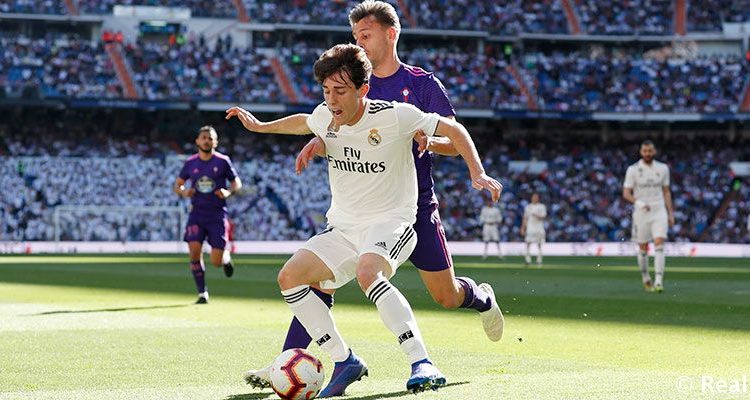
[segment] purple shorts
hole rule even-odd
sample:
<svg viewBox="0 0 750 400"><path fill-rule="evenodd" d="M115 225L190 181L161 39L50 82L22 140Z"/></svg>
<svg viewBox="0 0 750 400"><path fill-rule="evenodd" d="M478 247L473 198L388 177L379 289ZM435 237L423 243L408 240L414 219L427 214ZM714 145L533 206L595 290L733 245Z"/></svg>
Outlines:
<svg viewBox="0 0 750 400"><path fill-rule="evenodd" d="M224 249L228 240L229 222L226 216L221 217L211 216L213 217L200 216L190 213L187 224L184 237L184 242L203 242L206 238L212 249Z"/></svg>
<svg viewBox="0 0 750 400"><path fill-rule="evenodd" d="M417 269L430 272L442 271L447 269L452 268L452 259L446 243L446 238L444 229L442 225L439 213L436 205L432 205L428 207L419 208L416 217L416 221L413 227L417 235L417 244L409 259L415 265Z"/></svg>

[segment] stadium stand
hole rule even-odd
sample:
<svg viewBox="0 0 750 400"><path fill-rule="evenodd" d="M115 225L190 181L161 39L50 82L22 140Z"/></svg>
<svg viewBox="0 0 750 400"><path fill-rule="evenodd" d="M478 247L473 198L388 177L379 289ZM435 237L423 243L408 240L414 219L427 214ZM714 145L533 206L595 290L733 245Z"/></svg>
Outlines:
<svg viewBox="0 0 750 400"><path fill-rule="evenodd" d="M2 186L22 188L19 196L5 196L0 204L1 219L0 240L53 240L53 208L58 205L95 204L105 206L178 206L187 204L171 193L171 183L183 164L172 146L158 143L124 143L102 138L83 144L42 135L46 142L12 139L6 134L2 149L13 156L0 157ZM523 209L532 191L539 192L549 211L548 241L621 241L630 237L630 207L621 200L621 186L626 167L636 160L637 145L631 141L578 143L575 139L537 140L532 145L523 140L503 144L483 135L477 137L490 174L502 177L505 186L502 202L504 218L501 231L502 240L520 240L519 230ZM229 208L238 240L274 240L305 239L324 226L324 215L330 201L325 163L317 160L301 177L294 173L294 157L302 142L250 137L228 149L246 186L243 194L230 200ZM725 207L721 207L733 184L728 161L750 159L747 143L726 144L723 140L696 139L686 144L681 138L676 138L659 144L672 171L672 185L677 221L674 231L674 241L750 242L744 221L748 218L748 187L742 186ZM62 220L63 240L175 240L177 231L174 213L142 212L131 218L114 208L104 213L67 213ZM465 168L458 159L438 157L435 169L435 181L446 231L451 240L474 240L479 238L478 214L484 198L478 194L472 195ZM508 170L508 160L547 161L548 171L540 175ZM182 149L189 152L192 146L185 144Z"/></svg>

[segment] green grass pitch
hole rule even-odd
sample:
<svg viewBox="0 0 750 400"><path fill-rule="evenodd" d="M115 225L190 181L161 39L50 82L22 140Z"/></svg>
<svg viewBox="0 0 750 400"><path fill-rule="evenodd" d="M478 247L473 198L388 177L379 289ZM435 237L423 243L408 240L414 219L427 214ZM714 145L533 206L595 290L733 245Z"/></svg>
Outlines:
<svg viewBox="0 0 750 400"><path fill-rule="evenodd" d="M750 399L741 382L750 374L750 260L668 258L665 293L644 294L633 258L603 258L547 257L544 268L524 268L519 257L501 261L456 257L456 274L492 283L506 316L505 338L496 344L487 340L475 312L443 310L432 301L412 266L404 266L393 280L413 306L433 360L448 377L449 387L418 395L420 399ZM241 382L242 371L269 363L280 351L291 314L281 297L274 279L286 256L237 256L235 277L227 280L219 269L210 268L206 276L212 300L209 305L192 305L196 295L185 255L74 255L66 256L0 256L0 399L221 399L234 400L276 398L272 391L255 391ZM370 376L351 386L347 399L414 399L404 391L409 367L390 332L383 326L375 308L353 283L337 293L334 315L345 339L370 365ZM315 348L330 373L332 365L326 356ZM706 379L713 379L713 386L703 387Z"/></svg>

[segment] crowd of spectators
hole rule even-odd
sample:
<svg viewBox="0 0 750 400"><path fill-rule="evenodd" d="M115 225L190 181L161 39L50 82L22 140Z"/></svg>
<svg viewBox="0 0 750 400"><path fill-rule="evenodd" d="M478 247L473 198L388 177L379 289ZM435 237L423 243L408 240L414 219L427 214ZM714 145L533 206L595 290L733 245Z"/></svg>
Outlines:
<svg viewBox="0 0 750 400"><path fill-rule="evenodd" d="M565 34L569 32L567 19L561 0L499 0L478 2L469 0L434 0L407 2L409 19L394 0L403 27L411 27L411 20L418 28L486 31L492 34L515 35L522 33L540 33ZM625 1L573 0L572 4L584 33L605 35L673 35L674 0L629 0ZM252 22L331 25L346 25L348 12L359 1L309 0L241 0ZM111 14L115 5L130 5L180 7L189 8L194 17L237 18L238 12L232 0L74 0L81 14ZM701 1L687 1L688 32L721 32L723 22L744 22L750 20L750 2L746 0L717 0ZM0 0L0 13L68 14L68 10L62 0Z"/></svg>
<svg viewBox="0 0 750 400"><path fill-rule="evenodd" d="M674 8L672 0L632 0L618 1L576 0L576 3L582 29L590 34L605 35L630 35L634 34L647 35L669 35L673 33Z"/></svg>
<svg viewBox="0 0 750 400"><path fill-rule="evenodd" d="M130 148L127 156L111 150L84 156L75 150L81 148L58 137L57 141L34 147L6 139L1 145L12 155L0 157L0 174L3 186L19 188L0 202L0 240L53 240L55 233L54 207L62 205L90 205L110 207L102 210L68 209L59 214L60 238L70 240L180 240L182 230L178 211L135 210L127 207L169 207L186 210L188 202L173 195L171 185L185 158L157 143ZM574 139L540 140L530 138L503 144L481 135L477 139L489 174L502 178L505 187L500 206L504 217L501 227L501 239L505 241L521 240L519 230L524 207L532 192L539 192L548 209L547 241L621 241L630 239L630 206L621 199L623 174L628 165L637 160L637 142L611 143L578 141ZM235 237L239 240L304 240L323 227L330 199L325 161L317 160L300 177L293 172L294 156L304 141L264 139L237 143L228 150L245 185L243 192L229 200L230 215L235 225ZM678 138L658 144L663 154L658 158L670 164L676 223L670 232L672 241L750 242L747 230L749 187L738 184L737 193L712 225L714 216L732 187L732 176L728 167L729 161L750 159L746 146L731 146L724 141L703 138L687 141ZM486 197L471 189L465 167L459 159L437 157L434 173L441 214L450 240L480 240L478 214ZM538 161L547 163L547 170L540 174L509 168L509 161Z"/></svg>
<svg viewBox="0 0 750 400"><path fill-rule="evenodd" d="M750 1L746 0L704 0L697 4L691 3L688 7L688 32L722 32L722 23L729 22L729 23L746 22L750 21Z"/></svg>
<svg viewBox="0 0 750 400"><path fill-rule="evenodd" d="M133 71L133 79L137 87L141 89L142 97L151 100L168 100L172 99L189 100L233 101L263 103L279 103L287 100L277 83L269 58L253 47L234 47L229 37L210 45L201 37L190 37L184 43L173 45L163 43L139 41L125 46L125 53Z"/></svg>
<svg viewBox="0 0 750 400"><path fill-rule="evenodd" d="M110 59L101 43L66 36L37 38L33 39L23 36L16 37L0 37L0 84L5 84L5 95L28 98L50 97L55 98L122 98L122 90Z"/></svg>
<svg viewBox="0 0 750 400"><path fill-rule="evenodd" d="M524 73L534 77L537 86L531 90L536 93L540 108L547 110L566 111L664 112L737 112L748 72L748 62L739 56L696 57L691 59L672 58L663 60L647 58L633 53L622 55L601 52L597 55L590 55L579 52L556 52L549 54L540 53L524 55L522 69Z"/></svg>
<svg viewBox="0 0 750 400"><path fill-rule="evenodd" d="M444 84L456 108L523 110L528 108L527 92L544 111L615 112L692 112L707 113L738 112L750 69L748 60L738 55L699 56L694 52L657 49L646 51L618 48L603 50L593 46L588 50L543 52L534 51L508 56L498 47L486 46L484 51L469 51L453 45L440 47L424 46L411 47L400 52L403 62L421 67L436 74ZM263 103L288 103L289 99L279 85L269 54L275 51L288 73L302 103L318 103L322 98L321 88L313 79L312 66L323 48L299 42L293 46L268 49L233 45L230 35L209 44L202 36L190 35L185 40L173 44L140 40L123 45L124 52L139 98L151 100L213 101ZM123 90L110 58L101 43L66 36L33 39L21 36L16 38L0 37L0 90L6 98L84 98L111 99L123 97ZM528 91L522 90L516 78L522 79Z"/></svg>

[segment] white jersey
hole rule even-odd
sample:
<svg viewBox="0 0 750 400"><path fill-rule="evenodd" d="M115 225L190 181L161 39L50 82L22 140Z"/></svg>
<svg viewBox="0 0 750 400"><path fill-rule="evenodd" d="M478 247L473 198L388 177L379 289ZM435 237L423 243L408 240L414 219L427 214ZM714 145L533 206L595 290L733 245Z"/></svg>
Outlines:
<svg viewBox="0 0 750 400"><path fill-rule="evenodd" d="M320 104L307 119L307 126L325 143L328 163L329 179L332 195L331 205L327 215L328 223L335 227L349 227L360 224L381 221L385 218L401 218L414 224L417 208L417 180L412 151L412 142L415 131L422 129L427 135L434 135L440 116L424 113L411 104L365 99L365 112L355 125L335 127L331 113L325 103Z"/></svg>
<svg viewBox="0 0 750 400"><path fill-rule="evenodd" d="M502 215L499 209L495 207L488 206L484 206L480 213L480 222L484 225L496 225L502 222Z"/></svg>
<svg viewBox="0 0 750 400"><path fill-rule="evenodd" d="M525 206L524 212L524 217L526 221L526 232L544 232L544 220L547 214L546 207L543 203L530 203Z"/></svg>
<svg viewBox="0 0 750 400"><path fill-rule="evenodd" d="M665 201L662 187L669 186L670 182L670 174L668 166L665 164L654 160L651 166L647 165L643 160L640 160L627 168L624 184L624 188L628 188L633 189L634 199L642 201L652 208L660 208L665 206Z"/></svg>

